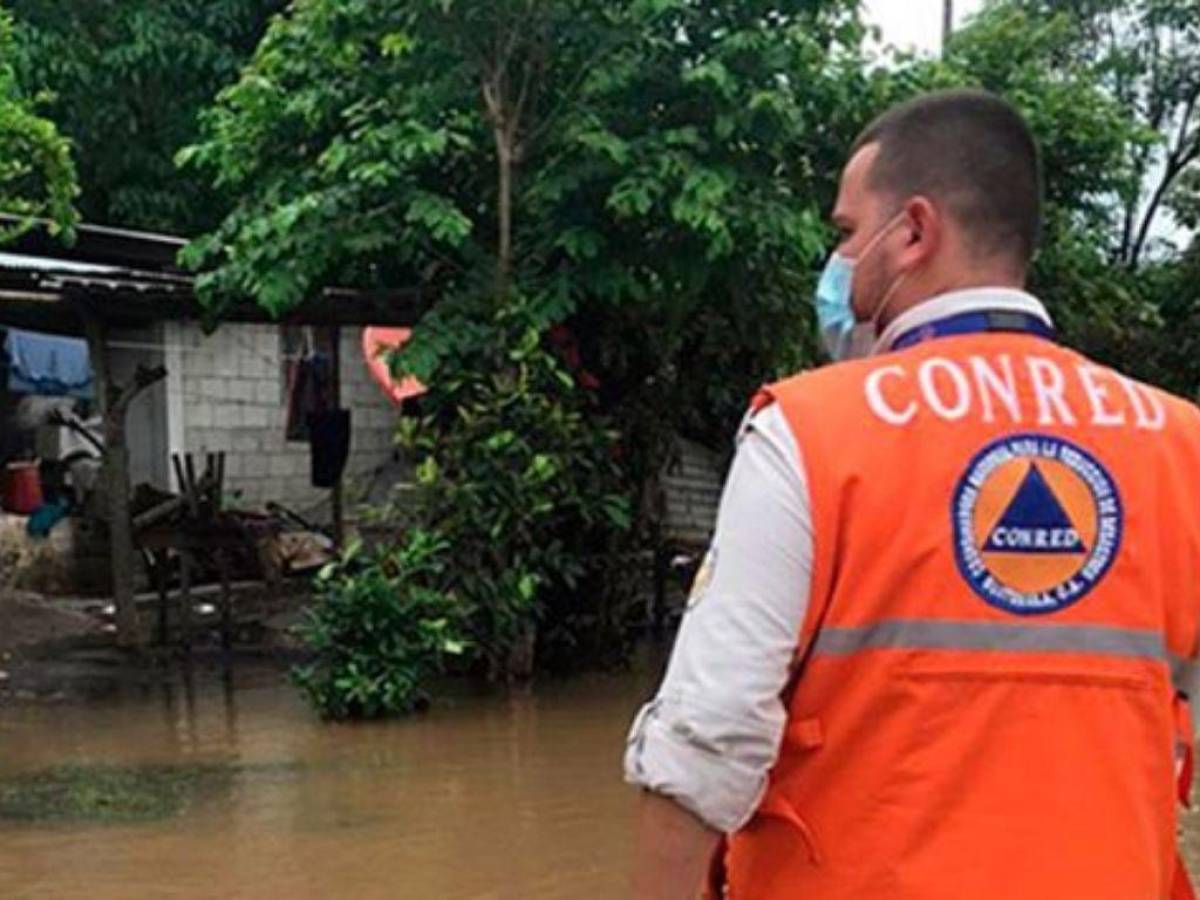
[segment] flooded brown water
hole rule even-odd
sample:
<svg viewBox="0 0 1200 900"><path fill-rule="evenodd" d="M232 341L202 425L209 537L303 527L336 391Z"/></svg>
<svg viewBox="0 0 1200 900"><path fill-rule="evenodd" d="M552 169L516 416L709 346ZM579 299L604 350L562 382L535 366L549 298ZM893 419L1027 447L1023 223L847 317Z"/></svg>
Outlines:
<svg viewBox="0 0 1200 900"><path fill-rule="evenodd" d="M282 898L286 900L404 898L609 898L623 896L630 851L631 791L621 783L620 766L625 730L638 703L654 685L649 666L645 675L592 677L515 693L454 696L423 717L385 724L345 726L319 722L277 673L236 674L229 690L216 676L199 680L189 692L183 685L157 686L131 697L83 706L26 706L0 710L0 776L63 765L176 766L215 764L231 768L220 789L166 820L134 825L0 824L0 896L8 900L140 900L144 898Z"/></svg>
<svg viewBox="0 0 1200 900"><path fill-rule="evenodd" d="M624 897L630 851L631 792L619 779L624 733L634 708L654 685L654 665L635 673L540 685L530 692L453 695L427 716L385 724L345 726L319 722L277 672L239 670L228 683L215 674L135 690L118 699L84 705L20 706L0 710L0 777L63 765L171 767L215 766L227 773L218 790L198 795L183 811L164 820L134 825L0 824L0 897L10 900L208 900L312 900L566 898L581 900ZM1192 862L1200 861L1200 830L1192 825L1186 840Z"/></svg>

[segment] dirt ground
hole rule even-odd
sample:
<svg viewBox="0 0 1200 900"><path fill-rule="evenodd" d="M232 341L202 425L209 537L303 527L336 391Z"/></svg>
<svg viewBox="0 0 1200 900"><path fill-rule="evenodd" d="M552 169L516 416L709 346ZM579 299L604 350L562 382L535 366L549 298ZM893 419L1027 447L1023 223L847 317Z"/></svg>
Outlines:
<svg viewBox="0 0 1200 900"><path fill-rule="evenodd" d="M19 654L32 648L100 636L104 633L101 621L94 616L47 602L37 595L0 590L0 654Z"/></svg>
<svg viewBox="0 0 1200 900"><path fill-rule="evenodd" d="M167 678L178 665L238 665L246 661L265 662L286 667L304 657L304 650L291 630L301 617L309 594L300 588L282 595L253 584L236 593L234 648L225 651L221 645L214 596L200 596L194 616L197 627L187 652L174 640L167 646L155 645L153 637L145 650L136 655L116 647L114 627L105 612L111 601L78 599L49 599L0 587L0 702L86 702L137 690L158 679ZM141 621L149 636L157 628L157 606L140 606Z"/></svg>

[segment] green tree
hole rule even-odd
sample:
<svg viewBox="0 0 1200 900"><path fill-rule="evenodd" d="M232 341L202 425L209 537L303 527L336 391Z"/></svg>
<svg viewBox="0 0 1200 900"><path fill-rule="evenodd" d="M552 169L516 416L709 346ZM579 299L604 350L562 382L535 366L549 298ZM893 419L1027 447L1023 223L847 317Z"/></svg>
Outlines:
<svg viewBox="0 0 1200 900"><path fill-rule="evenodd" d="M1185 274L1190 270L1182 253L1195 231L1200 169L1200 7L1194 0L1138 0L1132 3L1107 0L1072 0L1062 3L1039 0L994 0L951 45L951 62L964 77L980 77L1010 94L1032 113L1046 156L1050 206L1047 238L1036 268L1035 286L1051 301L1072 342L1109 362L1180 393L1195 394L1200 386L1200 357L1181 350L1200 310L1200 289Z"/></svg>
<svg viewBox="0 0 1200 900"><path fill-rule="evenodd" d="M1145 252L1150 236L1165 227L1161 197L1172 196L1183 211L1181 186L1187 184L1189 172L1173 173L1171 140L1191 135L1186 102L1172 106L1174 93L1154 87L1153 66L1174 68L1177 88L1190 77L1183 50L1154 57L1144 35L1169 6L1181 10L1190 3L1115 4L1102 2L1040 3L1035 0L995 0L951 38L942 61L910 60L899 69L893 83L902 95L935 86L965 84L985 87L1011 99L1026 114L1042 148L1046 178L1046 225L1030 286L1048 303L1068 342L1133 374L1186 394L1200 385L1200 364L1177 353L1179 331L1193 314L1196 292L1177 277L1178 255L1164 242L1153 255Z"/></svg>
<svg viewBox="0 0 1200 900"><path fill-rule="evenodd" d="M1067 27L1070 39L1061 45L1056 64L1086 69L1131 120L1143 128L1149 139L1129 142L1125 159L1134 177L1118 197L1111 253L1115 259L1135 271L1144 260L1164 212L1169 209L1177 191L1187 191L1188 174L1194 174L1200 161L1200 2L1189 0L997 0L996 8L1019 8L1038 18L1055 18Z"/></svg>
<svg viewBox="0 0 1200 900"><path fill-rule="evenodd" d="M810 268L827 241L821 222L845 142L872 106L872 90L854 53L861 33L850 2L683 2L442 2L342 4L309 0L273 27L243 77L207 116L206 140L182 156L243 200L217 231L194 244L190 260L207 269L199 285L210 302L249 294L279 312L327 282L419 285L434 299L494 283L498 273L559 302L557 315L618 307L618 327L654 331L659 368L703 397L726 391L708 353L748 361L732 391L741 406L748 389L788 351L807 346L806 293ZM611 379L635 383L658 372L621 372L627 354L608 341L585 350ZM729 401L716 404L727 423Z"/></svg>
<svg viewBox="0 0 1200 900"><path fill-rule="evenodd" d="M304 0L272 25L249 67L205 117L205 139L180 157L241 199L219 228L190 247L202 295L214 306L247 294L280 313L329 283L421 287L429 308L400 364L429 383L427 464L454 480L459 514L431 502L424 509L439 522L502 521L501 509L562 508L497 528L490 545L458 528L478 582L526 585L534 614L544 620L570 589L553 569L594 551L594 518L618 533L632 501L638 527L653 519L650 486L674 433L683 430L726 441L754 386L811 355L808 288L829 236L823 223L844 148L885 87L866 75L856 52L862 33L852 0L634 0L628 3L587 0L383 0L371 3ZM521 428L518 444L492 441L512 427L464 409L511 409ZM578 353L555 356L543 336L561 322L575 335ZM607 472L615 452L626 479L624 507L614 498ZM528 477L500 478L504 458L515 453ZM456 585L479 609L499 607L464 582ZM487 513L461 515L482 497Z"/></svg>
<svg viewBox="0 0 1200 900"><path fill-rule="evenodd" d="M14 222L0 222L0 244L12 239L32 226L34 219L49 219L51 231L69 239L77 217L74 202L78 189L68 140L61 136L52 122L37 114L34 99L20 89L11 61L14 47L12 19L9 13L0 6L0 211L16 217Z"/></svg>
<svg viewBox="0 0 1200 900"><path fill-rule="evenodd" d="M234 81L265 29L269 15L284 8L285 0L99 0L65 3L54 0L8 0L18 24L16 50L10 57L26 89L47 93L46 113L74 143L83 191L78 204L86 220L104 224L193 234L213 226L233 202L200 180L181 176L172 162L177 151L198 137L197 115L225 85Z"/></svg>

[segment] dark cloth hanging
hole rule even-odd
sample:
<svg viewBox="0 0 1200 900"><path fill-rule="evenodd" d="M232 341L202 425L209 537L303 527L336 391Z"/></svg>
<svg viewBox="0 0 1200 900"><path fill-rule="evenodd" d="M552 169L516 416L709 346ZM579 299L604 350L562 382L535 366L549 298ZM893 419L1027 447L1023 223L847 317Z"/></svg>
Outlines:
<svg viewBox="0 0 1200 900"><path fill-rule="evenodd" d="M286 438L290 441L304 441L309 439L309 421L312 416L328 412L334 409L334 380L331 357L322 353L316 353L292 363L289 382L286 427Z"/></svg>
<svg viewBox="0 0 1200 900"><path fill-rule="evenodd" d="M340 478L348 461L351 439L351 411L346 409L334 409L316 413L310 416L308 422L311 462L311 479L313 487L325 489L333 488Z"/></svg>

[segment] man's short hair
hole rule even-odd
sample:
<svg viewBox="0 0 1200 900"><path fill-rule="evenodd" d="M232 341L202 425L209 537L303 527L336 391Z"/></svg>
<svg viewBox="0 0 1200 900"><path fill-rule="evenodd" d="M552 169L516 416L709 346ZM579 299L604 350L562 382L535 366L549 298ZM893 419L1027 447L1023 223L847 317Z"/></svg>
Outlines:
<svg viewBox="0 0 1200 900"><path fill-rule="evenodd" d="M853 153L872 143L881 148L867 180L873 190L888 192L900 199L922 194L937 202L957 220L979 258L1010 255L1024 267L1032 257L1041 232L1042 183L1039 147L1021 114L1006 101L986 91L961 89L931 92L894 107L874 120L855 141Z"/></svg>

